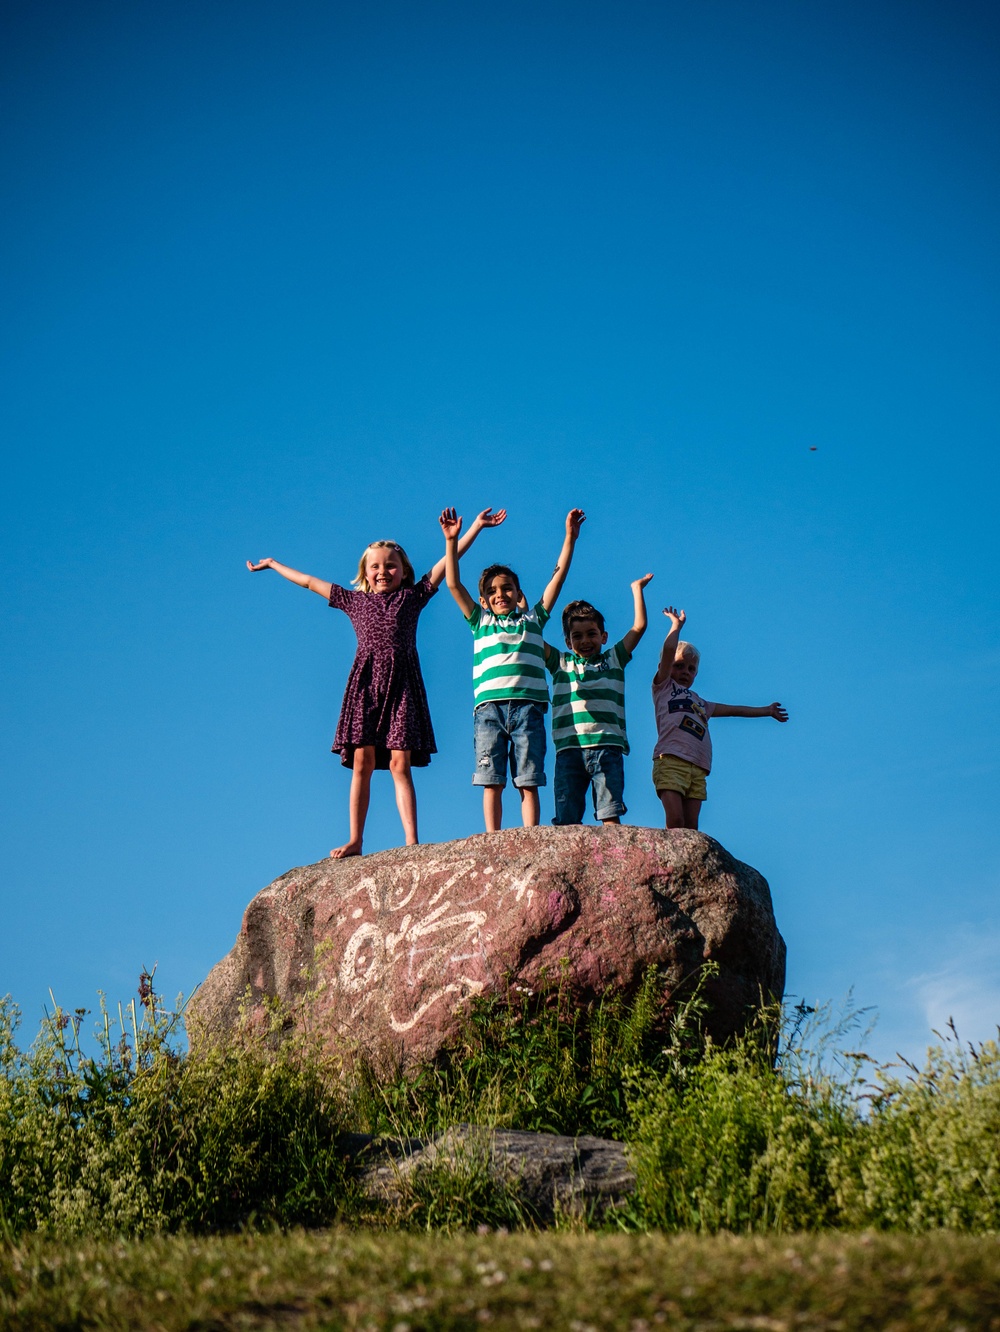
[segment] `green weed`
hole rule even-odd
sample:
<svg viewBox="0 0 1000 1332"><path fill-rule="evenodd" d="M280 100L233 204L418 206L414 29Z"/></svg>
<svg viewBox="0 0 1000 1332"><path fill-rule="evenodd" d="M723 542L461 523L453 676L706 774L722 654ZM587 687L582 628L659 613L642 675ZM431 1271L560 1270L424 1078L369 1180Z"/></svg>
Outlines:
<svg viewBox="0 0 1000 1332"><path fill-rule="evenodd" d="M929 1052L925 1069L909 1066L902 1077L892 1068L874 1068L872 1085L861 1076L868 1057L859 1053L840 1053L830 1073L796 1028L775 1063L779 1014L764 1012L747 1035L723 1049L706 1042L702 1057L660 1075L643 1075L633 1081L633 1151L646 1223L668 1230L752 1232L876 1228L919 1232L941 1227L988 1234L1000 1228L1000 1050L994 1042L964 1049L956 1034Z"/></svg>
<svg viewBox="0 0 1000 1332"><path fill-rule="evenodd" d="M340 1063L323 1053L321 1033L305 1022L283 1041L288 1015L273 1011L267 1032L247 1023L223 1045L200 1044L197 1054L180 1053L183 1011L165 1009L145 974L136 1001L114 1018L101 1000L98 1057L83 1054L79 1035L86 1013L54 1010L27 1051L17 1047L18 1010L0 1001L0 1235L123 1235L325 1225L336 1219L370 1222L345 1155L347 1131L426 1139L459 1124L612 1137L629 1143L639 1183L636 1199L616 1216L618 1226L672 1231L766 1233L825 1229L923 1231L942 1228L983 1233L1000 1231L1000 1046L963 1047L953 1031L929 1052L926 1066L874 1068L863 1053L842 1050L856 1018L834 1023L828 1013L762 1011L746 1035L721 1048L702 1035L703 989L696 985L668 1023L661 1019L659 979L652 972L631 1002L614 995L586 1009L574 1009L558 976L543 994L516 993L471 1006L459 1040L436 1061L405 1075L380 1076L362 1059ZM398 1203L380 1222L446 1230L528 1226L533 1222L475 1147L399 1178Z"/></svg>
<svg viewBox="0 0 1000 1332"><path fill-rule="evenodd" d="M14 1041L20 1016L8 999L0 1005L0 1223L11 1236L25 1232L141 1234L162 1230L215 1230L255 1224L319 1224L335 1217L345 1195L345 1166L336 1144L343 1129L341 1087L314 1051L290 1041L273 1053L249 1035L195 1057L179 1055L175 1046L182 1015L163 1009L149 977L140 982L141 1012L132 1003L115 1028L101 999L101 1058L83 1055L79 1040L82 1010L70 1017L56 1007L25 1054Z"/></svg>
<svg viewBox="0 0 1000 1332"><path fill-rule="evenodd" d="M362 1058L356 1063L355 1113L368 1132L426 1136L462 1122L499 1128L623 1139L632 1126L625 1088L639 1070L656 1070L672 1058L687 1059L698 1042L696 1016L704 1009L703 984L712 972L699 979L669 1028L662 1021L660 1001L662 981L651 968L633 999L614 994L583 1009L571 1004L562 977L535 995L519 990L473 1002L455 1046L415 1072L387 1078Z"/></svg>

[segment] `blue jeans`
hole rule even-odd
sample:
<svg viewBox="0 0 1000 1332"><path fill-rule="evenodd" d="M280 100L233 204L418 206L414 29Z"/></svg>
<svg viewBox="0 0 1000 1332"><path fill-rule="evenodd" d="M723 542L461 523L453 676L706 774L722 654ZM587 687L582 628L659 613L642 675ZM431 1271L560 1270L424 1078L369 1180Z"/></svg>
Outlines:
<svg viewBox="0 0 1000 1332"><path fill-rule="evenodd" d="M535 702L508 700L479 704L474 711L474 735L476 770L472 780L474 785L505 787L509 765L513 785L518 788L545 786L544 765L546 745L545 706Z"/></svg>
<svg viewBox="0 0 1000 1332"><path fill-rule="evenodd" d="M583 823L588 786L592 787L594 815L598 821L619 817L628 811L623 801L624 779L623 750L617 746L593 746L583 748L573 747L560 750L556 753L554 791L556 813L553 822L557 826Z"/></svg>

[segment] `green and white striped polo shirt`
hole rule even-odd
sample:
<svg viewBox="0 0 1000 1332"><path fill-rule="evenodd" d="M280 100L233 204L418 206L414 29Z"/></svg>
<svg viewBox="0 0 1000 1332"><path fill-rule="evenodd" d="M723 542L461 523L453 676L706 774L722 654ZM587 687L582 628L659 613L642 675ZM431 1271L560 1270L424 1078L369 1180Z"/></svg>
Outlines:
<svg viewBox="0 0 1000 1332"><path fill-rule="evenodd" d="M474 636L473 680L474 684L474 708L485 702L504 701L532 701L547 705L549 698L544 659L543 628L551 613L540 602L527 612L515 611L506 616L499 616L477 605L466 619Z"/></svg>
<svg viewBox="0 0 1000 1332"><path fill-rule="evenodd" d="M629 748L625 726L624 685L624 668L632 657L623 640L594 658L586 659L573 652L560 652L546 644L546 663L553 677L552 710L552 737L557 752L561 749L606 746L620 747L627 755Z"/></svg>

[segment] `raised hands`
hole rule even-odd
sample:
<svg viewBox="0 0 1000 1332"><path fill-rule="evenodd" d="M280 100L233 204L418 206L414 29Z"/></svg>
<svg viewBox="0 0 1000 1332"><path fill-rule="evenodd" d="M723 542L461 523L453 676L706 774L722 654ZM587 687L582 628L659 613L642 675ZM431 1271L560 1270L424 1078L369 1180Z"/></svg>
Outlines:
<svg viewBox="0 0 1000 1332"><path fill-rule="evenodd" d="M445 508L438 519L446 540L457 539L462 529L462 518L457 515L454 508ZM503 521L506 516L505 510L496 515L492 515L485 525L494 526ZM478 516L481 523L490 511L486 510Z"/></svg>
<svg viewBox="0 0 1000 1332"><path fill-rule="evenodd" d="M679 631L686 622L686 611L678 609L672 606L669 606L663 610L663 614L669 618L671 622L671 629L675 628Z"/></svg>
<svg viewBox="0 0 1000 1332"><path fill-rule="evenodd" d="M644 597L644 589L654 576L651 572L633 581L630 585L633 596L634 618L632 627L626 634L623 641L630 653L634 651L647 628L647 613Z"/></svg>
<svg viewBox="0 0 1000 1332"><path fill-rule="evenodd" d="M493 514L491 506L478 513L475 523L482 527L495 527L500 525L506 520L507 512L504 507Z"/></svg>
<svg viewBox="0 0 1000 1332"><path fill-rule="evenodd" d="M260 571L264 569L273 567L274 561L272 557L268 557L255 564L249 560L246 561L246 565L249 571L254 572Z"/></svg>
<svg viewBox="0 0 1000 1332"><path fill-rule="evenodd" d="M582 509L574 508L568 514L566 520L566 535L568 539L574 542L579 538L581 524L587 519L585 513Z"/></svg>
<svg viewBox="0 0 1000 1332"><path fill-rule="evenodd" d="M780 722L787 722L788 718L788 711L778 702L773 702L766 710L766 715L769 715Z"/></svg>
<svg viewBox="0 0 1000 1332"><path fill-rule="evenodd" d="M567 515L565 525L565 535L561 551L552 576L542 595L542 603L546 610L551 611L561 591L570 567L576 542L580 532L580 528L586 516L582 509L574 508Z"/></svg>

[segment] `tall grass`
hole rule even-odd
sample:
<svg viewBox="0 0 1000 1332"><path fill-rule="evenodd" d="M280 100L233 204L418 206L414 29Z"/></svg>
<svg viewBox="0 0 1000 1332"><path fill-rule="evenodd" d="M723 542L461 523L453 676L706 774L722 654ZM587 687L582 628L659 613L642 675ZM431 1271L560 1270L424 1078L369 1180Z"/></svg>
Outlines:
<svg viewBox="0 0 1000 1332"><path fill-rule="evenodd" d="M240 1039L195 1059L176 1052L180 1015L163 1008L147 975L140 982L140 1011L133 1002L114 1025L101 998L100 1057L85 1056L78 1040L84 1012L50 1014L27 1053L15 1044L19 1014L9 1000L0 1002L0 1225L10 1235L24 1232L141 1234L153 1231L229 1229L248 1224L319 1224L336 1216L345 1195L345 1166L337 1144L343 1129L344 1100L339 1082L314 1049L289 1041L272 1054L262 1040Z"/></svg>
<svg viewBox="0 0 1000 1332"><path fill-rule="evenodd" d="M765 1012L745 1036L724 1049L706 1042L700 1059L653 1077L640 1075L633 1081L633 1151L646 1223L665 1230L709 1233L871 1228L920 1232L941 1227L988 1234L1000 1228L1000 1049L995 1042L965 1048L954 1031L929 1051L924 1069L911 1065L873 1067L869 1084L859 1075L867 1056L845 1054L833 1072L823 1070L804 1046L787 1045L775 1063L776 1014Z"/></svg>
<svg viewBox="0 0 1000 1332"><path fill-rule="evenodd" d="M379 1075L359 1057L343 1063L330 1059L314 1035L275 1041L286 1016L275 1012L272 1031L242 1030L224 1045L181 1054L182 1015L165 1008L145 975L136 1001L114 1019L101 1002L98 1056L83 1054L79 1036L85 1013L53 1011L25 1052L17 1044L18 1013L9 1000L0 1003L0 1230L8 1234L123 1234L325 1224L336 1218L362 1220L346 1150L346 1131L425 1137L459 1124L617 1137L629 1143L639 1184L630 1222L646 1228L707 1233L871 1228L918 1232L942 1227L984 1233L1000 1230L1000 1049L995 1042L964 1048L953 1031L928 1053L926 1065L876 1068L862 1053L838 1053L847 1032L834 1023L818 1041L797 1016L764 1011L744 1037L722 1048L701 1036L702 992L696 988L667 1025L660 1020L657 978L651 973L632 1002L613 996L587 1010L573 1009L557 976L549 991L474 1004L455 1047L413 1074ZM418 1178L396 1220L424 1226L517 1225L525 1217L473 1151L462 1169L443 1164Z"/></svg>
<svg viewBox="0 0 1000 1332"><path fill-rule="evenodd" d="M563 976L556 976L538 992L516 990L472 1003L456 1042L436 1060L409 1074L388 1078L361 1057L355 1064L354 1108L358 1120L369 1132L401 1135L429 1135L464 1122L506 1129L623 1138L632 1123L627 1098L628 1079L639 1069L657 1069L665 1054L665 1029L660 1013L661 982L651 969L631 1001L616 993L582 1009L571 1004ZM683 1010L688 1020L704 1005L699 986ZM685 1024L675 1023L678 1034Z"/></svg>

